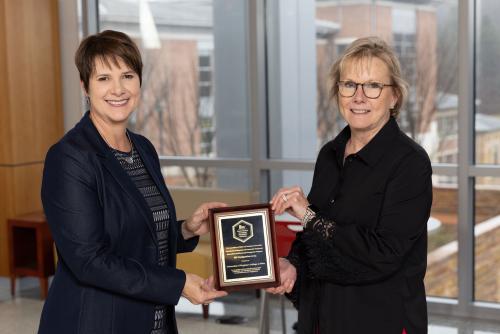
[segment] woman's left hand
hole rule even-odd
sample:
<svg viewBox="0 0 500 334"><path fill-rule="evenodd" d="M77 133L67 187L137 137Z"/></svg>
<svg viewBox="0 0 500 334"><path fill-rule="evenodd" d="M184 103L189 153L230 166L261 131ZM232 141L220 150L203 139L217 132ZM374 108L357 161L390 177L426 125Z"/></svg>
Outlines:
<svg viewBox="0 0 500 334"><path fill-rule="evenodd" d="M271 288L267 288L266 291L272 294L282 294L291 292L294 286L295 282L297 278L297 272L295 266L290 263L286 258L279 258L280 282L281 282L280 286Z"/></svg>
<svg viewBox="0 0 500 334"><path fill-rule="evenodd" d="M182 225L182 232L184 239L188 239L194 236L200 236L205 234L209 232L208 215L209 209L221 207L226 207L227 204L220 202L207 202L200 205L194 212Z"/></svg>
<svg viewBox="0 0 500 334"><path fill-rule="evenodd" d="M274 210L275 214L280 215L286 212L301 220L305 214L309 203L306 197L303 192L301 187L297 186L292 187L285 187L278 190L272 198L270 202L272 206L272 210Z"/></svg>

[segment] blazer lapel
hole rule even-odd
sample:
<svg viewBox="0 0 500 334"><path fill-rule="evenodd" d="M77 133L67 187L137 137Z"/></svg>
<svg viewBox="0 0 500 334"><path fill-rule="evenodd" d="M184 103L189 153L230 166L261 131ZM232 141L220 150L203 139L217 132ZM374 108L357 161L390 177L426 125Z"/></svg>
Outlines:
<svg viewBox="0 0 500 334"><path fill-rule="evenodd" d="M139 191L136 186L125 171L121 166L114 156L112 152L110 151L107 157L101 160L103 164L108 170L122 188L131 198L134 203L139 209L139 210L144 217L144 221L150 233L155 244L157 244L156 230L155 232L152 222L153 222L153 217L150 209L142 194Z"/></svg>
<svg viewBox="0 0 500 334"><path fill-rule="evenodd" d="M157 241L156 232L153 225L153 217L150 209L144 198L126 172L122 167L100 135L90 119L87 112L83 119L82 124L90 142L93 144L96 154L101 161L104 167L106 168L121 187L129 196L131 200L138 208L144 218L144 222L149 230L154 243L157 245Z"/></svg>

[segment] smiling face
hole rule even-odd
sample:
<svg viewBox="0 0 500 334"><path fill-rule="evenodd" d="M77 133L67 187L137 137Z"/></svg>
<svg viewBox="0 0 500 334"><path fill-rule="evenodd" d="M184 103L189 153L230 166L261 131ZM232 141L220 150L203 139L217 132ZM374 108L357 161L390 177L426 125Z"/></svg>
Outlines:
<svg viewBox="0 0 500 334"><path fill-rule="evenodd" d="M340 111L343 117L348 124L352 135L367 135L371 137L375 135L385 124L389 120L390 114L390 109L393 108L397 101L397 97L394 93L392 87L388 86L384 87L379 97L375 99L367 98L364 94L360 84L352 97L344 97L339 94L338 98ZM376 57L371 58L353 59L346 62L340 76L340 81L351 81L357 83L374 83L391 84L391 78L387 66L383 61Z"/></svg>
<svg viewBox="0 0 500 334"><path fill-rule="evenodd" d="M122 124L127 122L128 118L137 106L140 99L140 81L138 75L124 63L122 59L117 58L117 65L110 58L107 64L97 57L95 60L95 70L92 74L89 80L89 88L87 93L90 100L90 111L92 118L97 118L106 123L111 125L116 124Z"/></svg>

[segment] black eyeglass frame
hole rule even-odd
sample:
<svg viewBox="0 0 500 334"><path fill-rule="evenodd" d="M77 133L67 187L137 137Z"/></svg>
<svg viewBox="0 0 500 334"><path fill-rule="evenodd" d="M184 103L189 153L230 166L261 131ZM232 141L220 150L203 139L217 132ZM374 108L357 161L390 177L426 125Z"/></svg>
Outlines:
<svg viewBox="0 0 500 334"><path fill-rule="evenodd" d="M337 85L339 88L339 94L343 97L350 98L348 97L353 97L356 93L358 89L359 85L360 87L361 85L362 91L365 97L371 99L375 99L379 98L383 90L383 88L388 86L391 87L396 85L390 84L385 84L377 82L371 82L359 83L349 80L342 80L344 81L339 81L338 80ZM369 85L367 84L377 84L379 89L380 89L379 94L375 97L368 97L365 91L365 85ZM356 85L355 89L352 95L343 95L341 92L341 85L342 85L346 83L352 83Z"/></svg>

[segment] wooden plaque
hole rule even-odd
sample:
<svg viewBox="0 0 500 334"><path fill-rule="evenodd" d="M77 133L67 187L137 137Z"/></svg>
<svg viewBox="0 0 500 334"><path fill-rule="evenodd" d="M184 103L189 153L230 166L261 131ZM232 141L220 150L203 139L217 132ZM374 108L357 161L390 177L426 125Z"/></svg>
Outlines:
<svg viewBox="0 0 500 334"><path fill-rule="evenodd" d="M209 218L211 233L215 283L218 290L232 291L249 288L256 289L260 288L275 287L280 285L279 270L273 213L270 204L258 204L210 209Z"/></svg>

